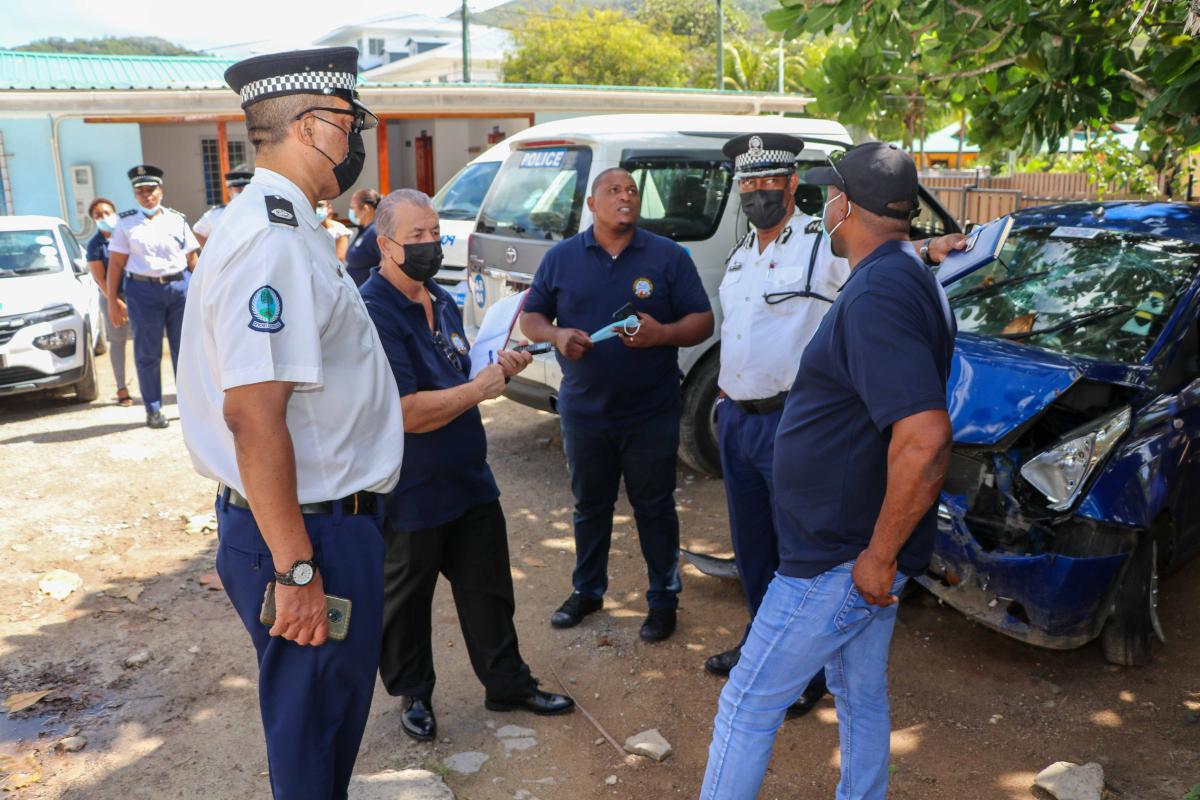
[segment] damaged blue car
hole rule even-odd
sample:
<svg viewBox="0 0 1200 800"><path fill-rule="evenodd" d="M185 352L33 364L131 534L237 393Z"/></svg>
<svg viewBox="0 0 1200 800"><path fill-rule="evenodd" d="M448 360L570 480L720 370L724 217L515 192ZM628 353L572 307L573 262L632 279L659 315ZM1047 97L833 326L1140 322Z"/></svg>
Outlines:
<svg viewBox="0 0 1200 800"><path fill-rule="evenodd" d="M1013 228L997 260L954 279L945 287L960 331L948 391L955 445L938 511L939 533L934 561L920 583L954 608L1009 636L1039 646L1067 650L1099 638L1106 658L1116 664L1139 665L1149 661L1154 639L1164 639L1157 615L1158 579L1200 550L1200 207L1189 204L1109 202L1042 207L1013 214Z"/></svg>

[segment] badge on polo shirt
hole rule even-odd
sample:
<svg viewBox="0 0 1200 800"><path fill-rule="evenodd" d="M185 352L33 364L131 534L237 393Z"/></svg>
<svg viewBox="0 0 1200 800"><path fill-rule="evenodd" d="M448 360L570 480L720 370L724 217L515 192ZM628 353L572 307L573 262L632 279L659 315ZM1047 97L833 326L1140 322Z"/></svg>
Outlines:
<svg viewBox="0 0 1200 800"><path fill-rule="evenodd" d="M284 326L282 319L282 300L280 295L272 286L264 285L254 291L250 298L249 309L251 319L248 325L250 329L260 332L271 333L279 332Z"/></svg>
<svg viewBox="0 0 1200 800"><path fill-rule="evenodd" d="M653 294L654 288L653 282L647 277L640 277L634 280L632 287L635 297L642 299L648 298Z"/></svg>
<svg viewBox="0 0 1200 800"><path fill-rule="evenodd" d="M468 346L462 337L457 332L453 332L450 336L451 343L460 354L466 354L468 350Z"/></svg>

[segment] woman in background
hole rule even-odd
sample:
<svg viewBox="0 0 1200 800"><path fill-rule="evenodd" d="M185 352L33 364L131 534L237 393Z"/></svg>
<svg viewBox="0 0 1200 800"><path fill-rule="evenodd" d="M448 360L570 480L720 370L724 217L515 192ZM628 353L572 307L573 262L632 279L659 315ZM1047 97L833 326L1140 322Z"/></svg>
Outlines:
<svg viewBox="0 0 1200 800"><path fill-rule="evenodd" d="M132 406L132 400L126 384L126 346L132 335L132 325L114 326L111 321L108 309L106 276L109 258L108 243L117 221L114 202L106 198L97 197L90 204L88 210L89 217L96 223L97 231L86 245L86 256L90 272L99 287L101 313L105 327L109 350L109 355L117 387L117 401L120 406Z"/></svg>

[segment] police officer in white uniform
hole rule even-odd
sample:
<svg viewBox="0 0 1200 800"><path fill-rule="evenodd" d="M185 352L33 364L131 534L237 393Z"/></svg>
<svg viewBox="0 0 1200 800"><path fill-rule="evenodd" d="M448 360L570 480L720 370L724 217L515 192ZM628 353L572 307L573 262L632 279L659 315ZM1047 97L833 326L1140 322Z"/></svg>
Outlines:
<svg viewBox="0 0 1200 800"><path fill-rule="evenodd" d="M795 380L803 352L851 272L847 260L834 256L821 229L821 218L802 213L795 204L800 181L795 162L805 143L795 136L763 133L738 136L724 145L723 152L734 164L742 208L752 227L730 254L720 289L722 319L719 385L722 398L718 407L719 445L736 563L752 620L779 564L778 543L773 517L772 472L775 435L787 393ZM824 675L820 672L788 714L793 717L806 714L825 693ZM708 658L704 668L715 675L727 676L740 657L740 646ZM938 262L963 236L953 235L934 240L921 254Z"/></svg>
<svg viewBox="0 0 1200 800"><path fill-rule="evenodd" d="M344 799L370 707L380 653L383 595L382 494L395 487L401 465L403 430L399 395L389 364L361 297L337 260L328 234L318 225L314 204L342 194L360 174L365 153L360 132L377 121L356 99L357 50L343 47L258 56L233 65L224 78L239 93L257 155L253 180L228 207L200 259L184 325L186 333L178 386L185 441L198 472L219 482L216 504L219 538L216 570L258 653L260 706L266 737L272 790L276 798ZM327 636L348 618L326 602L326 594L351 601L345 639L327 643ZM274 582L274 624L260 622L266 588Z"/></svg>
<svg viewBox="0 0 1200 800"><path fill-rule="evenodd" d="M227 203L221 203L207 210L197 221L192 228L201 246L203 246L211 235L217 223L227 206ZM253 177L253 172L242 169L236 169L225 173L224 178L226 187L230 200L237 196Z"/></svg>
<svg viewBox="0 0 1200 800"><path fill-rule="evenodd" d="M178 367L182 323L191 270L195 267L199 245L183 214L163 206L163 170L153 165L138 165L128 172L139 207L121 213L109 243L110 258L107 276L108 296L117 298L111 310L113 325L122 326L132 320L135 364L149 428L162 429L169 425L161 410L162 398L161 378L162 338L165 329L174 369ZM119 292L124 287L124 301Z"/></svg>

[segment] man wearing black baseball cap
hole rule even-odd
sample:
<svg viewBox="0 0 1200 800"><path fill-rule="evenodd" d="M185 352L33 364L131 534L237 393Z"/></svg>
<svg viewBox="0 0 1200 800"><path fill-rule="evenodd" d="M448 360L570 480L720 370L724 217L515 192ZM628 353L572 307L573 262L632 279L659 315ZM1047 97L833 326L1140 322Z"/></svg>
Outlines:
<svg viewBox="0 0 1200 800"><path fill-rule="evenodd" d="M878 141L852 149L841 160L807 171L806 182L830 187L822 221L834 253L849 260L852 273L806 349L784 407L775 442L773 476L780 563L721 696L701 799L753 798L761 785L777 730L787 710L822 667L837 702L841 747L841 777L836 797L846 800L884 800L887 792L890 731L886 676L897 598L908 578L924 571L930 560L936 527L934 506L948 462L951 433L945 395L956 326L941 288L908 239L911 222L919 210L916 167L908 153Z"/></svg>

